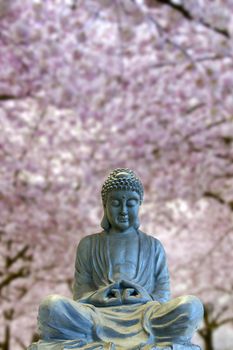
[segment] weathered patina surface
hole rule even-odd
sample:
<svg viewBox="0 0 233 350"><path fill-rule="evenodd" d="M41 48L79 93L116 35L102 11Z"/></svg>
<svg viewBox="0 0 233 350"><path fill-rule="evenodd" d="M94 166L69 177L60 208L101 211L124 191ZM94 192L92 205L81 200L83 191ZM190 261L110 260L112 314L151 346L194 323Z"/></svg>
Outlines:
<svg viewBox="0 0 233 350"><path fill-rule="evenodd" d="M33 344L31 348L41 350L80 349L114 349L118 350L155 349L192 350L200 347L191 344L191 339L203 316L203 308L199 299L193 296L183 296L170 300L169 276L164 249L159 240L140 231L138 215L143 198L143 187L140 181L130 169L116 169L109 176L103 185L102 192L104 215L102 222L102 232L88 236L81 240L78 247L75 267L74 296L73 300L56 295L49 296L40 304L38 321L41 339L37 344Z"/></svg>

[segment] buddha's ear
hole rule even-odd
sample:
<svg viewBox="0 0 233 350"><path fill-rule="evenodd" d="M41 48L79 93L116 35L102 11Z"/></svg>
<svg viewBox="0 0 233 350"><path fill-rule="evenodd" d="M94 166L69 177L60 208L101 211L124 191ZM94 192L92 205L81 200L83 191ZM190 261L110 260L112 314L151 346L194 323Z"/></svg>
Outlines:
<svg viewBox="0 0 233 350"><path fill-rule="evenodd" d="M105 231L109 231L110 227L110 224L107 217L106 212L104 207L104 214L101 222L101 226Z"/></svg>
<svg viewBox="0 0 233 350"><path fill-rule="evenodd" d="M140 222L138 217L137 217L134 223L134 225L133 225L136 230L140 227Z"/></svg>

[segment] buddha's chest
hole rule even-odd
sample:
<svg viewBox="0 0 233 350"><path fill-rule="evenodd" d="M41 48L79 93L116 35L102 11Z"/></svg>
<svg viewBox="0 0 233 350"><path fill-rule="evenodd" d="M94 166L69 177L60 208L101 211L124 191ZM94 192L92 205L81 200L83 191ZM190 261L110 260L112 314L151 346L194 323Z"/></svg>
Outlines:
<svg viewBox="0 0 233 350"><path fill-rule="evenodd" d="M124 239L109 239L109 254L112 272L113 280L124 279L131 279L135 276L138 262L139 242L137 237L132 238L128 237L124 237Z"/></svg>

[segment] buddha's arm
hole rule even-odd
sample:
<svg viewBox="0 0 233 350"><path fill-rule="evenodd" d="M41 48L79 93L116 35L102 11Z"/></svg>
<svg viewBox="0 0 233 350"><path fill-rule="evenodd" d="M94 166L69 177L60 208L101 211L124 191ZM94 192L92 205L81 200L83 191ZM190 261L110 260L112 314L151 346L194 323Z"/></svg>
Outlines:
<svg viewBox="0 0 233 350"><path fill-rule="evenodd" d="M75 266L75 278L73 288L73 299L78 301L82 303L86 303L91 304L96 306L100 306L121 305L122 301L119 289L119 283L114 283L107 286L97 287L97 289L93 282L92 275L91 259L93 258L91 255L91 244L90 237L88 236L81 240L78 246L77 250Z"/></svg>
<svg viewBox="0 0 233 350"><path fill-rule="evenodd" d="M154 282L155 280L154 288L151 294L152 298L162 303L169 301L170 297L170 290L169 273L166 260L166 255L163 247L161 243L157 240L156 239L155 246L155 261Z"/></svg>
<svg viewBox="0 0 233 350"><path fill-rule="evenodd" d="M96 289L93 283L92 278L90 267L91 263L90 258L91 257L90 252L90 241L89 237L84 237L80 242L77 249L75 265L75 274L73 288L73 299L76 300L80 299L85 298L92 294Z"/></svg>

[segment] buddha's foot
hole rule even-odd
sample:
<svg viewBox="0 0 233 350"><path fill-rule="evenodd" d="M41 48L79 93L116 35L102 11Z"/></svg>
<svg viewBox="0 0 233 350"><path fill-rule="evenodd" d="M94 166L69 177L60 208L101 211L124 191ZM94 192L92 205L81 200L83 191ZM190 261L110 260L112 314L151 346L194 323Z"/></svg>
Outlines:
<svg viewBox="0 0 233 350"><path fill-rule="evenodd" d="M144 350L201 350L200 346L193 344L175 344L169 345L161 344L154 346L148 345L142 348Z"/></svg>

